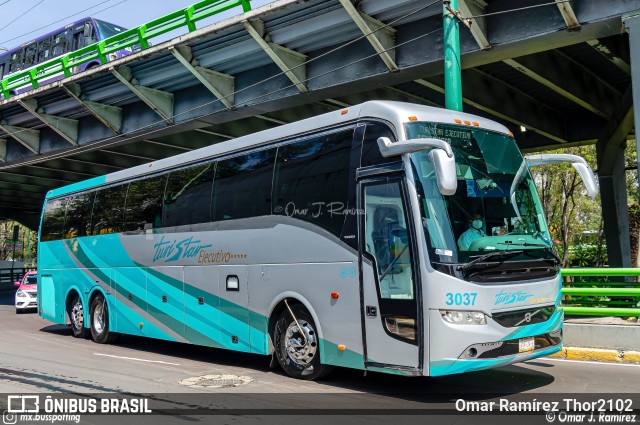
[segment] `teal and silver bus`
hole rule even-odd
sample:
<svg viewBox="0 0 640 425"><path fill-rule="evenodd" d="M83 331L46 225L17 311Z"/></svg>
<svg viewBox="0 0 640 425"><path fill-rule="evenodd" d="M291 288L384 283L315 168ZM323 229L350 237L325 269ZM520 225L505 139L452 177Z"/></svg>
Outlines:
<svg viewBox="0 0 640 425"><path fill-rule="evenodd" d="M38 266L39 315L53 322L70 325L75 337L90 335L96 343L109 343L120 333L268 355L292 377L316 380L335 366L414 376L435 376L485 369L548 355L561 349L563 314L558 262L529 167L559 161L572 161L592 195L597 190L592 171L582 158L569 155L540 155L524 158L506 127L478 116L408 103L373 101L52 190L46 196L39 233Z"/></svg>

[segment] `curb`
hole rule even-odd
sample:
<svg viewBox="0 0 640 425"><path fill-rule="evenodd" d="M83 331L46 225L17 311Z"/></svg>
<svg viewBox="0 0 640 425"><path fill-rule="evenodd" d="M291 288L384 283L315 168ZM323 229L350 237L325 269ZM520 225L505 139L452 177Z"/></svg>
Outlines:
<svg viewBox="0 0 640 425"><path fill-rule="evenodd" d="M583 361L595 361L615 363L619 363L640 364L640 351L630 351L592 348L572 347L563 347L562 350L550 356L550 357L563 359Z"/></svg>

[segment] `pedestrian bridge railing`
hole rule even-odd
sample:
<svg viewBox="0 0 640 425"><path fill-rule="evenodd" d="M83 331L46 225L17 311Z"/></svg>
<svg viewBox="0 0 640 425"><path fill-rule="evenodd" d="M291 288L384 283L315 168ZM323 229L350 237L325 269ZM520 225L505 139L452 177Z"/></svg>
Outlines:
<svg viewBox="0 0 640 425"><path fill-rule="evenodd" d="M572 269L562 269L561 273L562 279L562 290L565 315L611 316L634 317L640 316L640 285L637 281L640 274L640 268L574 268Z"/></svg>
<svg viewBox="0 0 640 425"><path fill-rule="evenodd" d="M177 29L184 28L190 32L196 31L196 24L205 19L233 8L241 6L244 13L251 10L250 0L202 0L189 7L174 12L132 29L127 30L101 41L44 62L25 70L15 72L0 81L1 91L5 98L9 98L12 92L25 86L30 86L34 89L39 88L39 82L47 80L62 73L66 78L81 65L98 59L103 65L107 63L109 55L121 50L138 48L145 49L149 47L151 39Z"/></svg>

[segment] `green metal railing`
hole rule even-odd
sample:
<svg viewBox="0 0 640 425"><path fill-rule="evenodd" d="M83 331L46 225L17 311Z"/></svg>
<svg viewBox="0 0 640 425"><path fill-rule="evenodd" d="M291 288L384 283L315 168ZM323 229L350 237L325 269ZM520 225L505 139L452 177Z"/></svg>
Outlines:
<svg viewBox="0 0 640 425"><path fill-rule="evenodd" d="M563 284L562 289L564 309L566 315L614 316L635 317L640 316L640 309L638 305L640 301L640 283L624 281L608 281L612 278L626 278L640 276L640 269L636 268L576 268L576 269L562 269ZM565 277L573 277L574 281L564 281Z"/></svg>
<svg viewBox="0 0 640 425"><path fill-rule="evenodd" d="M241 5L244 13L251 10L250 0L204 0L195 4L144 24L136 28L130 29L101 41L37 65L26 70L13 73L2 80L0 84L2 93L7 100L11 95L11 91L30 84L36 90L39 86L39 82L56 74L63 73L66 78L72 74L72 68L76 67L94 60L98 60L103 64L107 63L107 57L111 53L138 45L143 49L149 48L149 40L171 31L184 27L190 32L196 31L196 22Z"/></svg>

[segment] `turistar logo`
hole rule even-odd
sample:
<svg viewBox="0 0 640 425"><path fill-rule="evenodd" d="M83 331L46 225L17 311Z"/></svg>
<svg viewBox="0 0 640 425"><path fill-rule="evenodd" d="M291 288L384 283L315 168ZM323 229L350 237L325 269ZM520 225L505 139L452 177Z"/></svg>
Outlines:
<svg viewBox="0 0 640 425"><path fill-rule="evenodd" d="M494 305L503 304L507 305L512 304L517 302L521 302L525 301L533 296L533 294L530 294L523 291L513 292L505 292L502 290L497 294L495 295L496 299Z"/></svg>
<svg viewBox="0 0 640 425"><path fill-rule="evenodd" d="M179 241L175 240L166 240L164 234L161 240L154 245L155 251L152 262L162 261L166 263L175 261L181 259L196 257L201 250L212 247L212 244L203 245L200 240L194 240L194 236Z"/></svg>

